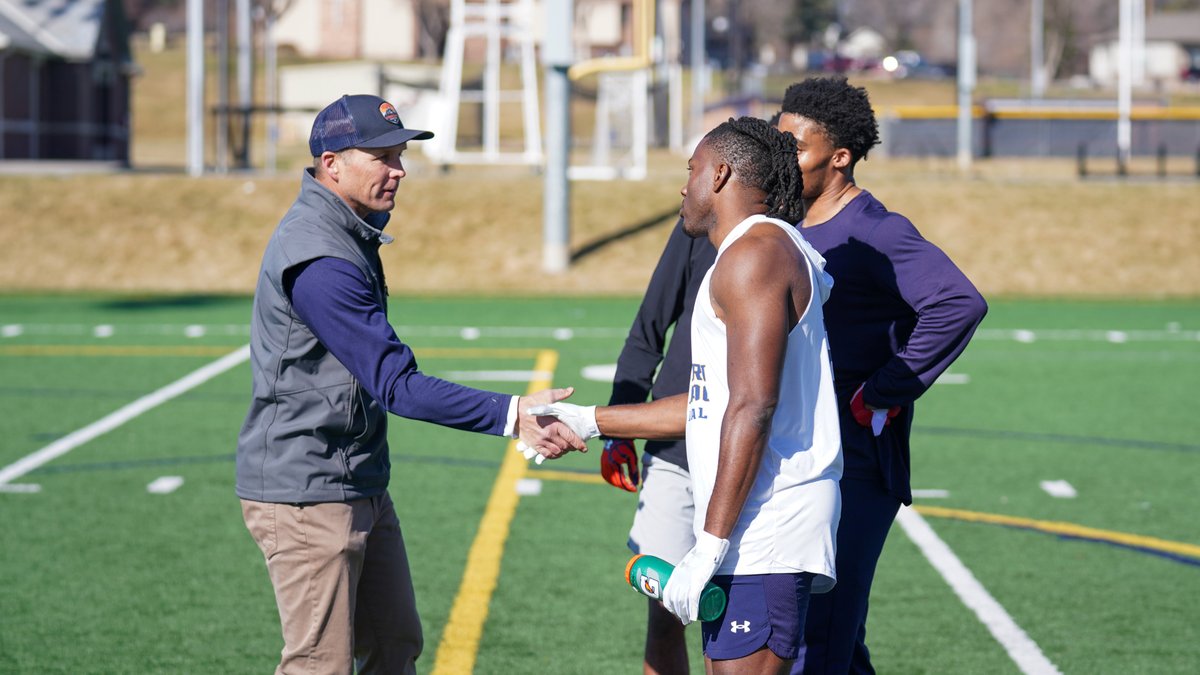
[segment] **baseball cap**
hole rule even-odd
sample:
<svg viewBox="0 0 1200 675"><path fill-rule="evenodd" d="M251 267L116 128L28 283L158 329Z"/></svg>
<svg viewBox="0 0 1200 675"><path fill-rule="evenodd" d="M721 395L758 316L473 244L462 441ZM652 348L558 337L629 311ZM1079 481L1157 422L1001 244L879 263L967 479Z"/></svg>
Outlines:
<svg viewBox="0 0 1200 675"><path fill-rule="evenodd" d="M370 95L345 95L326 107L316 117L310 134L309 145L313 158L326 151L337 152L351 147L364 148L377 148L394 146L412 140L424 140L433 138L434 134L429 131L405 128L394 106L378 96Z"/></svg>

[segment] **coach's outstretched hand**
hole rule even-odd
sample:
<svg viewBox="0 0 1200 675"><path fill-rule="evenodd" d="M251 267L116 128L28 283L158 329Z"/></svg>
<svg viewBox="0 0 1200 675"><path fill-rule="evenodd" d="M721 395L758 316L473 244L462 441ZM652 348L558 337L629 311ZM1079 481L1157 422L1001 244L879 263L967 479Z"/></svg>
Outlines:
<svg viewBox="0 0 1200 675"><path fill-rule="evenodd" d="M540 417L529 410L548 404L555 405L571 405L555 403L569 396L575 391L570 387L543 390L534 394L520 397L518 401L517 420L518 437L517 450L523 453L527 459L537 456L540 460L544 458L557 458L573 449L586 452L586 439L577 434L570 425L550 417Z"/></svg>

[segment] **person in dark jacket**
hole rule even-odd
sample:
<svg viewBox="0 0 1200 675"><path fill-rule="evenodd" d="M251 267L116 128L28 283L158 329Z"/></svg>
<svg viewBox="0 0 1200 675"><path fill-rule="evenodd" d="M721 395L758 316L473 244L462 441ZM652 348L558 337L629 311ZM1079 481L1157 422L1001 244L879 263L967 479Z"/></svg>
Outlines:
<svg viewBox="0 0 1200 675"><path fill-rule="evenodd" d="M796 136L806 214L800 225L803 236L825 259L836 284L823 309L831 350L845 464L841 481L842 511L836 546L837 585L828 593L811 596L805 630L805 644L792 673L874 673L865 640L869 592L882 547L900 506L911 504L910 437L916 401L963 351L988 310L986 302L962 271L936 246L924 238L907 218L891 211L854 181L854 167L879 140L877 123L865 90L852 86L843 78L810 78L788 88L777 127Z"/></svg>
<svg viewBox="0 0 1200 675"><path fill-rule="evenodd" d="M393 240L384 232L404 171L401 159L409 141L432 138L432 132L404 128L395 107L373 95L348 95L330 104L316 116L309 142L315 165L303 174L299 196L279 224L266 247L256 289L251 327L252 402L238 439L235 482L246 526L264 555L280 615L284 642L277 673L413 673L424 643L399 521L387 491L390 473L386 413L481 433L516 436L541 455L555 456L583 444L560 424L542 424L522 411L569 396L571 389L550 389L525 398L478 390L422 374L411 349L396 336L387 318L387 290L378 247Z"/></svg>
<svg viewBox="0 0 1200 675"><path fill-rule="evenodd" d="M618 359L609 405L638 403L686 392L691 369L691 318L699 285L716 258L716 251L706 237L693 238L685 234L681 219L672 231L654 271ZM656 556L677 565L696 542L692 529L694 508L684 440L654 440L644 444L638 505L627 543L632 552ZM644 657L644 673L687 673L689 669L684 625L656 599L649 599ZM632 440L607 439L601 458L601 473L610 484L629 491L638 491L639 479L637 456Z"/></svg>

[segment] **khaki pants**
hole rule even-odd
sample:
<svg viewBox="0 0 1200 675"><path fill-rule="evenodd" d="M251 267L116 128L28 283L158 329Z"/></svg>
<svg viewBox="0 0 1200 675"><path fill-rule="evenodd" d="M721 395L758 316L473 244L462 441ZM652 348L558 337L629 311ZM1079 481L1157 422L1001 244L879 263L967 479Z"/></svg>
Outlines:
<svg viewBox="0 0 1200 675"><path fill-rule="evenodd" d="M245 524L264 555L280 614L284 643L277 675L308 673L325 675L361 673L415 673L415 661L422 650L423 640L403 538L390 496L386 495L343 503L296 505L241 501Z"/></svg>

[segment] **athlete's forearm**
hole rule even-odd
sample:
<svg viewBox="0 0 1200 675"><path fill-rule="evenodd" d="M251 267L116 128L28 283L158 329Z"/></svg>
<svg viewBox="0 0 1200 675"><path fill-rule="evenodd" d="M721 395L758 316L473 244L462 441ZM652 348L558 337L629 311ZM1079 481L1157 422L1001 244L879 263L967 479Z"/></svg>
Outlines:
<svg viewBox="0 0 1200 675"><path fill-rule="evenodd" d="M614 438L661 440L679 439L685 437L687 394L681 394L645 403L626 405L596 407L596 421L601 434Z"/></svg>

